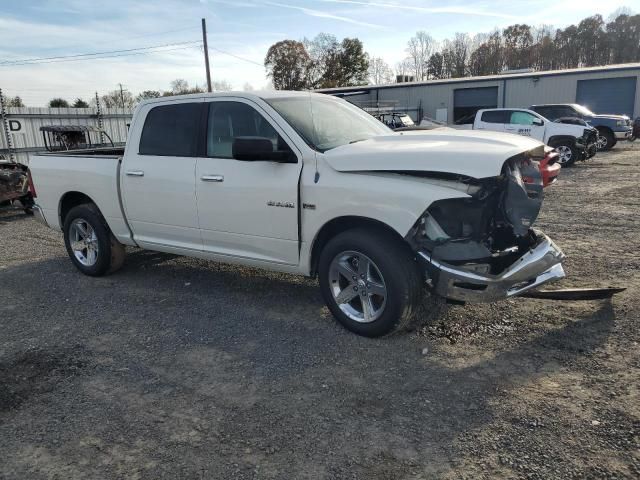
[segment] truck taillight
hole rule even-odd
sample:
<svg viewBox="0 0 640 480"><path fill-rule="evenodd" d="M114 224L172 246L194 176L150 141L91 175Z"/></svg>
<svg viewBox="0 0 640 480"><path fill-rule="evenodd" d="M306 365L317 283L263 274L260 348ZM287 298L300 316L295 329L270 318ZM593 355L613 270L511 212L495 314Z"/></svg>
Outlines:
<svg viewBox="0 0 640 480"><path fill-rule="evenodd" d="M37 198L37 194L30 171L27 171L28 186L30 194L31 194L32 198Z"/></svg>

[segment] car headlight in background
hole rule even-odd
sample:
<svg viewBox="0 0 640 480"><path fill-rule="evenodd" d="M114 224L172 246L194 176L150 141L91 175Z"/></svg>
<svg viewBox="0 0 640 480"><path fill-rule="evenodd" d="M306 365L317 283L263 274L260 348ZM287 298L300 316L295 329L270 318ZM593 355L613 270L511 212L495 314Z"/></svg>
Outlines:
<svg viewBox="0 0 640 480"><path fill-rule="evenodd" d="M617 120L616 122L616 126L620 127L628 125L626 120Z"/></svg>

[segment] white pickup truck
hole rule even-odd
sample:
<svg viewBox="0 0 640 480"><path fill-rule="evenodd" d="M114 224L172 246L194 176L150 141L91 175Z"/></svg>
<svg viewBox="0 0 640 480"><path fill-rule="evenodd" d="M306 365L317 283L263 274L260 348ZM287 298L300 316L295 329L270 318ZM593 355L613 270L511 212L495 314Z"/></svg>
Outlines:
<svg viewBox="0 0 640 480"><path fill-rule="evenodd" d="M571 166L576 160L585 160L592 157L597 151L597 141L598 133L596 129L591 127L551 121L534 111L526 109L510 108L480 109L474 116L468 118L468 123L459 123L455 128L479 130L485 130L510 133L534 138L556 149L558 153L558 163L564 167Z"/></svg>
<svg viewBox="0 0 640 480"><path fill-rule="evenodd" d="M51 228L62 231L70 260L84 274L96 276L115 271L124 263L125 245L317 277L328 308L345 327L365 336L379 336L397 329L425 311L427 292L457 302L488 302L514 296L551 280L563 277L563 253L547 236L531 228L541 206L543 192L538 163L548 153L541 142L506 134L441 130L400 134L342 99L306 92L204 94L155 99L141 103L134 113L126 148L37 154L30 161L36 218Z"/></svg>

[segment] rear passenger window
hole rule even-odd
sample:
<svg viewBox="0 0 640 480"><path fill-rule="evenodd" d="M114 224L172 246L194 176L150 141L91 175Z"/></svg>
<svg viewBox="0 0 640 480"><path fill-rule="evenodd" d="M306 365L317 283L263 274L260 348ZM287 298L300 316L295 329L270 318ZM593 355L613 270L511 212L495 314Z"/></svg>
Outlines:
<svg viewBox="0 0 640 480"><path fill-rule="evenodd" d="M244 103L232 101L219 101L209 103L209 111L207 133L207 157L232 158L232 147L234 139L241 137L256 137L267 138L272 142L274 151L291 151L291 149L268 121L257 111L252 107Z"/></svg>
<svg viewBox="0 0 640 480"><path fill-rule="evenodd" d="M500 124L508 123L509 112L505 111L487 111L482 113L481 117L481 121L488 123L502 123Z"/></svg>
<svg viewBox="0 0 640 480"><path fill-rule="evenodd" d="M181 103L159 106L152 108L147 115L140 140L139 154L146 155L188 157L197 157L197 143L200 120L200 111L202 103Z"/></svg>

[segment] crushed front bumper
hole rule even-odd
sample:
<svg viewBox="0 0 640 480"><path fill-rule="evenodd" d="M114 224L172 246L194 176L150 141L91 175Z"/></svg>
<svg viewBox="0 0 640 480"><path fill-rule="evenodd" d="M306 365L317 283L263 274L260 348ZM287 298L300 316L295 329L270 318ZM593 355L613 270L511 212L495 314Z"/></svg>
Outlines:
<svg viewBox="0 0 640 480"><path fill-rule="evenodd" d="M543 233L536 231L537 242L535 246L519 258L500 274L496 275L478 273L460 266L455 266L441 262L431 257L428 252L422 251L418 253L420 260L425 263L432 282L432 287L437 294L448 299L471 303L485 303L516 296L526 291L553 280L564 278L565 274L561 263L565 257L562 251Z"/></svg>

